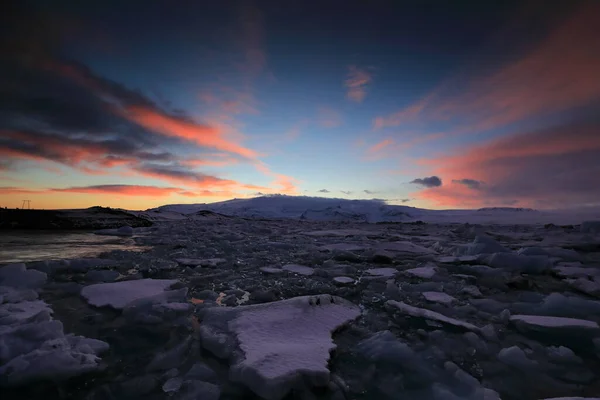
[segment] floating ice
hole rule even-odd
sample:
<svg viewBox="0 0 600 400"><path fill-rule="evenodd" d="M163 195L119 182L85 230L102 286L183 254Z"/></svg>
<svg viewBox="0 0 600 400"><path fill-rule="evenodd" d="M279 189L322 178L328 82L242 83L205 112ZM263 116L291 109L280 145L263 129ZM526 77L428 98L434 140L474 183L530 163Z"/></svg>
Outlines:
<svg viewBox="0 0 600 400"><path fill-rule="evenodd" d="M433 302L444 304L450 304L457 301L456 298L453 297L447 294L442 292L437 292L430 291L426 292L421 293L425 298L427 300Z"/></svg>
<svg viewBox="0 0 600 400"><path fill-rule="evenodd" d="M511 252L509 250L500 244L494 239L488 236L484 235L477 235L473 242L469 244L460 246L455 249L455 255L459 256L464 255L472 255L487 254L496 253Z"/></svg>
<svg viewBox="0 0 600 400"><path fill-rule="evenodd" d="M428 248L406 241L399 241L395 242L386 242L377 244L377 249L382 250L390 251L400 253L407 253L415 255L436 254L435 250Z"/></svg>
<svg viewBox="0 0 600 400"><path fill-rule="evenodd" d="M314 269L313 268L301 265L293 264L287 264L282 267L282 269L291 272L296 273L302 275L309 276L313 274L314 273Z"/></svg>
<svg viewBox="0 0 600 400"><path fill-rule="evenodd" d="M429 266L419 267L406 270L402 271L406 274L425 279L429 279L433 277L437 272L437 268L435 266L431 265Z"/></svg>
<svg viewBox="0 0 600 400"><path fill-rule="evenodd" d="M472 324L448 317L436 312L426 309L414 307L399 301L387 300L386 305L390 306L392 310L396 310L412 317L421 318L439 322L456 327L472 331L479 331L479 328Z"/></svg>
<svg viewBox="0 0 600 400"><path fill-rule="evenodd" d="M391 277L395 276L398 272L399 271L394 268L376 268L372 269L367 269L365 272L370 275L374 276L385 277Z"/></svg>
<svg viewBox="0 0 600 400"><path fill-rule="evenodd" d="M84 287L80 293L91 305L99 307L108 306L117 309L122 309L130 303L135 300L141 299L159 294L163 292L179 281L175 280L142 279L120 282L96 284Z"/></svg>
<svg viewBox="0 0 600 400"><path fill-rule="evenodd" d="M21 263L19 264L13 264L2 267L0 267L0 286L6 286L16 288L29 288L33 289L41 287L46 282L47 274L36 270L26 269L26 265Z"/></svg>
<svg viewBox="0 0 600 400"><path fill-rule="evenodd" d="M343 276L338 276L333 278L333 281L339 284L344 285L350 284L354 283L354 279L349 277Z"/></svg>
<svg viewBox="0 0 600 400"><path fill-rule="evenodd" d="M514 315L510 317L510 322L514 323L517 327L520 327L525 330L530 329L536 330L536 329L553 331L552 330L570 329L573 328L583 331L600 331L600 326L596 322L587 320L561 317L532 315Z"/></svg>
<svg viewBox="0 0 600 400"><path fill-rule="evenodd" d="M268 267L262 267L258 269L267 274L281 274L285 272L286 271L280 268Z"/></svg>
<svg viewBox="0 0 600 400"><path fill-rule="evenodd" d="M360 315L360 309L355 305L341 298L328 295L298 297L276 302L231 308L208 308L201 323L202 345L218 357L232 359L233 363L230 373L232 380L243 383L259 396L270 400L281 399L297 384L301 384L303 380L311 386L326 386L329 381L329 371L327 367L329 352L336 347L330 336L337 328L354 319ZM239 352L235 347L239 342Z"/></svg>

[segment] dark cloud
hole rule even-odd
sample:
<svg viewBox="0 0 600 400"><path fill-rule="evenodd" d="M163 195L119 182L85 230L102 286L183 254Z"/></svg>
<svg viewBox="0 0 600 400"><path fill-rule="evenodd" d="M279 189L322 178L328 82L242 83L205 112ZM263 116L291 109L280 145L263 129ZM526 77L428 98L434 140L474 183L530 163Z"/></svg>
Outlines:
<svg viewBox="0 0 600 400"><path fill-rule="evenodd" d="M407 198L403 199L401 199L402 204L403 203L406 203L411 201L411 199Z"/></svg>
<svg viewBox="0 0 600 400"><path fill-rule="evenodd" d="M472 189L480 189L483 182L477 180L465 178L464 179L456 180L452 180L453 183L460 184L468 187Z"/></svg>
<svg viewBox="0 0 600 400"><path fill-rule="evenodd" d="M434 187L438 187L442 185L442 181L439 177L435 176L429 176L431 177L419 178L415 179L409 183L411 183L416 184L430 188Z"/></svg>
<svg viewBox="0 0 600 400"><path fill-rule="evenodd" d="M317 192L321 193L330 193L330 191L326 189L322 189Z"/></svg>
<svg viewBox="0 0 600 400"><path fill-rule="evenodd" d="M378 192L374 191L368 190L364 190L362 191L366 194L375 194Z"/></svg>
<svg viewBox="0 0 600 400"><path fill-rule="evenodd" d="M341 190L340 192L346 195L351 195L352 193L352 191L347 191Z"/></svg>

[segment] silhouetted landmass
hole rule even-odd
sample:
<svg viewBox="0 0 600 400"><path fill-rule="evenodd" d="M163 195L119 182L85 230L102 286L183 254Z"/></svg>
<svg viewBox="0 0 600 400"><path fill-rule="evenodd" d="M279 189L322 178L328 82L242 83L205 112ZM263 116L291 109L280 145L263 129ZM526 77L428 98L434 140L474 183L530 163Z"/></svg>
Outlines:
<svg viewBox="0 0 600 400"><path fill-rule="evenodd" d="M92 208L77 210L39 210L17 209L0 209L0 229L55 229L59 230L66 229L94 229L117 228L126 225L133 227L144 227L153 225L151 221L121 210L102 207L90 207Z"/></svg>

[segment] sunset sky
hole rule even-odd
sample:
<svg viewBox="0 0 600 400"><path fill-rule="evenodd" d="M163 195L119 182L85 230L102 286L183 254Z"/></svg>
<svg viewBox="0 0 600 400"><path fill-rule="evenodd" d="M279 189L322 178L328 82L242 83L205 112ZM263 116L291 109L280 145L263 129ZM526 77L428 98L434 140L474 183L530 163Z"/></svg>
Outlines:
<svg viewBox="0 0 600 400"><path fill-rule="evenodd" d="M430 208L466 208L500 206L548 208L600 205L600 1L413 1L391 0L352 1L306 0L272 1L22 1L15 1L0 13L0 206L20 207L23 199L30 199L32 208L77 208L98 205L142 210L169 203L201 203L273 193L346 198L376 198L399 204Z"/></svg>

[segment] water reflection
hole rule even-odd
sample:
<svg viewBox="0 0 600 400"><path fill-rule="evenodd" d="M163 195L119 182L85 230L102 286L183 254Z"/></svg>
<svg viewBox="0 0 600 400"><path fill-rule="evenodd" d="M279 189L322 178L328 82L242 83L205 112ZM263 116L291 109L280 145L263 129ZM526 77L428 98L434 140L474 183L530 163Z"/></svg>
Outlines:
<svg viewBox="0 0 600 400"><path fill-rule="evenodd" d="M56 259L65 259L87 257L93 257L105 252L115 250L130 250L139 251L145 248L135 244L135 239L128 237L117 237L96 235L90 232L72 231L40 231L29 230L25 231L8 231L0 232L0 263L26 262Z"/></svg>

